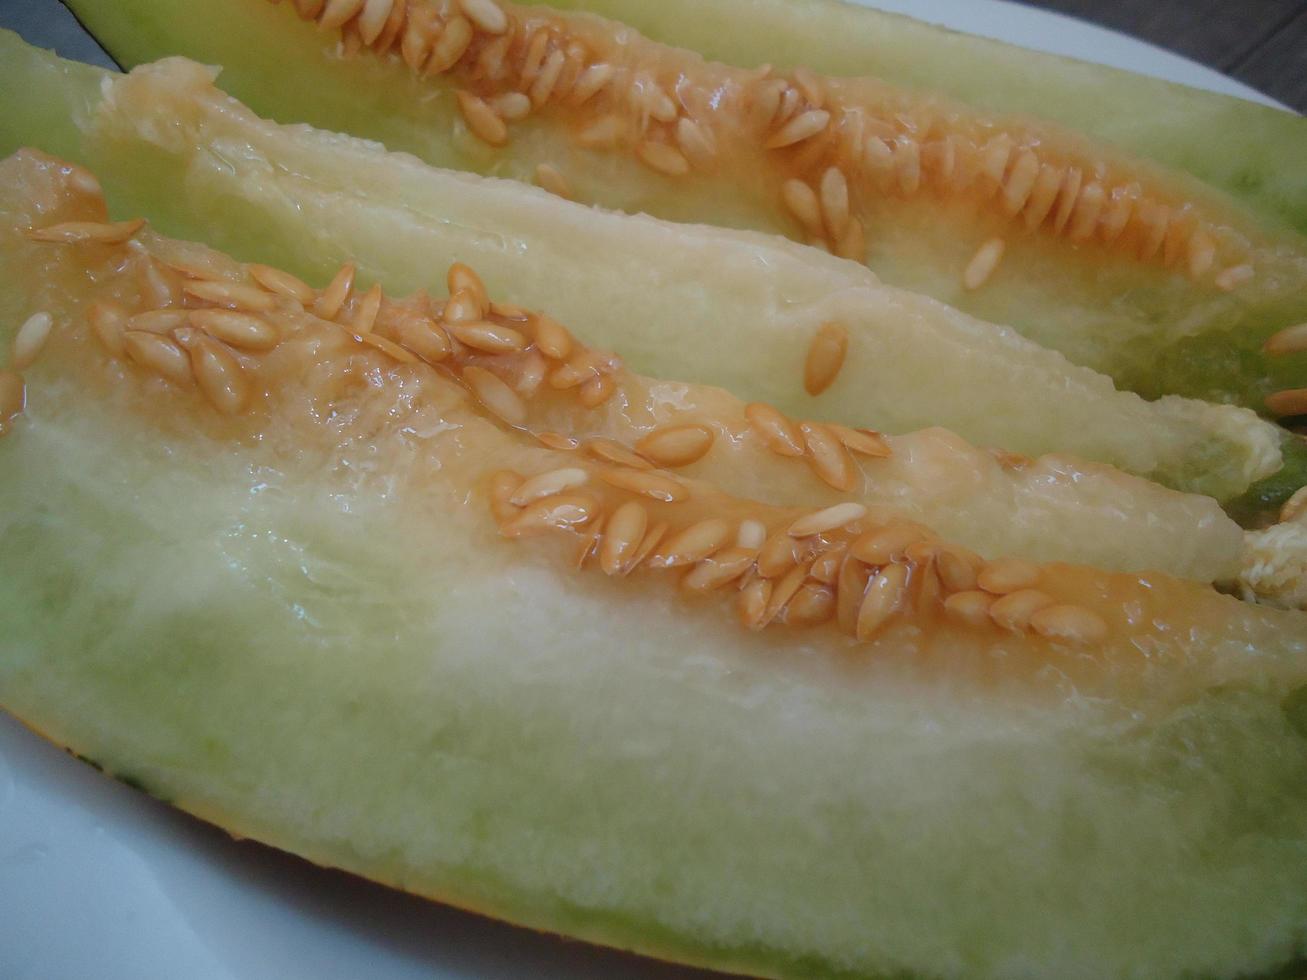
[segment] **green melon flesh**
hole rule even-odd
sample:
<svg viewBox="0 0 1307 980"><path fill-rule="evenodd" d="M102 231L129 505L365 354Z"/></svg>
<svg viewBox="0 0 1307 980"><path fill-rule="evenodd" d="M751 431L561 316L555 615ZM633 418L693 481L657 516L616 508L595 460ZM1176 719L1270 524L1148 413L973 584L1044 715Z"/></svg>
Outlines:
<svg viewBox="0 0 1307 980"><path fill-rule="evenodd" d="M656 41L697 51L708 58L749 67L770 63L782 68L802 65L824 74L843 76L873 75L892 83L943 94L983 110L1045 118L1173 168L1190 173L1254 207L1269 223L1287 223L1307 234L1307 174L1301 164L1307 153L1307 128L1298 114L1137 74L949 30L908 17L837 0L693 0L548 0L549 7L590 12L627 23Z"/></svg>
<svg viewBox="0 0 1307 980"><path fill-rule="evenodd" d="M323 284L342 261L358 261L362 275L397 293L429 285L452 260L467 261L509 301L546 310L595 344L619 349L634 371L721 386L747 400L767 401L800 418L826 418L898 433L940 424L975 443L1036 455L1058 451L1114 465L1175 487L1228 499L1281 468L1281 434L1245 410L1170 397L1151 403L1001 327L977 321L930 300L888 287L850 263L767 236L620 216L574 205L533 188L438 170L349 137L263 122L212 87L209 74L178 59L104 82L110 95L90 113L77 154L112 185L115 205L125 214L148 213L170 234L211 240L245 259L271 262ZM6 87L68 80L70 114L82 117L93 70L66 69L14 39L1 37L0 79ZM850 354L837 382L817 399L803 393L802 364L814 330L830 318L849 326ZM43 124L10 126L0 119L5 146L43 143ZM61 130L54 145L74 140Z"/></svg>
<svg viewBox="0 0 1307 980"><path fill-rule="evenodd" d="M1115 147L1089 144L1077 133L1054 129L1037 136L1049 154L1064 145L1106 168L1111 188L1140 175L1236 229L1252 242L1257 278L1228 294L1165 268L1043 233L1025 233L1018 223L976 218L969 204L945 201L929 187L906 200L854 178L854 202L869 230L868 264L882 278L1018 331L1150 398L1173 393L1261 408L1271 392L1307 385L1307 355L1266 357L1261 344L1279 330L1307 320L1307 241L1179 172L1139 163ZM807 233L781 206L779 157L752 147L748 156L670 180L645 168L629 146L613 153L581 149L562 109L552 105L510 126L508 145L498 152L468 133L455 104L454 88L481 86L475 77L436 75L418 81L397 54L341 56L339 32L298 21L294 5L252 0L214 0L198 8L185 0L125 0L111 4L71 3L102 42L127 66L174 53L224 67L224 87L262 115L365 136L442 166L525 180L544 162L562 171L580 200L624 211L764 231L803 239ZM730 64L799 63L807 48L782 42L782 25L804 20L800 37L843 37L854 49L870 32L897 22L869 12L775 0L743 5L581 3L693 47L705 42L704 23L731 39L711 49ZM708 69L694 53L654 45L615 24L573 16L570 27L608 62L638 65L664 78ZM1246 126L1231 122L1218 131L1189 118L1214 161L1257 161L1264 147L1259 121L1271 117L1289 147L1307 145L1307 123L1283 113L1248 105ZM961 273L982 242L994 235L1006 237L1009 247L998 273L980 290L963 289ZM908 104L926 119L968 118L970 110L924 93ZM878 81L843 81L846 98L897 105ZM875 58L848 72L850 59L834 55L801 62L821 72L840 62L843 75L877 75ZM1301 165L1293 165L1277 183L1301 185ZM734 18L758 28L729 31L719 25ZM1100 93L1079 98L1099 106ZM909 53L929 44L909 40ZM1131 116L1144 97L1128 102Z"/></svg>
<svg viewBox="0 0 1307 980"><path fill-rule="evenodd" d="M531 926L683 961L768 976L1152 977L1229 976L1274 967L1300 953L1307 914L1307 723L1300 706L1307 665L1303 615L1258 609L1193 584L1064 568L1079 596L1113 601L1113 630L1101 647L1075 652L1015 636L908 622L861 649L820 631L747 633L720 602L686 603L664 579L572 572L552 539L512 543L497 536L480 487L484 472L506 466L549 468L557 456L490 422L441 374L378 363L378 377L325 416L310 412L292 373L257 414L225 421L190 393L104 357L75 312L123 278L78 249L31 244L13 230L77 216L44 192L68 178L24 156L0 167L0 321L6 331L35 307L53 311L61 327L29 377L29 407L0 445L0 704L49 736L174 804L237 833L413 891Z"/></svg>

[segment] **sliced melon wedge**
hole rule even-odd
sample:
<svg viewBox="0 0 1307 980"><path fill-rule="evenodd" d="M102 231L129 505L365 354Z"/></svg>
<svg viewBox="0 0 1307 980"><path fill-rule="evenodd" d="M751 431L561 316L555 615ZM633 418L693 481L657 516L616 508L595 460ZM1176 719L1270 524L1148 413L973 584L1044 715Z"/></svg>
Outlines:
<svg viewBox="0 0 1307 980"><path fill-rule="evenodd" d="M620 348L631 368L650 375L721 385L747 400L770 402L791 416L831 420L897 433L940 424L975 443L1031 455L1061 452L1108 463L1177 487L1228 499L1280 468L1282 435L1247 411L1171 397L1150 403L1002 328L978 321L914 294L887 287L854 265L766 236L595 212L520 185L434 170L349 137L263 122L213 87L208 72L174 59L123 78L104 75L107 94L86 119L82 158L110 181L124 214L150 213L165 231L215 242L243 257L283 266L314 282L326 281L344 261L357 261L361 275L397 294L432 285L433 272L461 260L477 268L498 296L553 315L599 346ZM832 320L849 330L849 350L836 381L816 398L803 390L803 365L819 326ZM61 67L16 41L0 69L14 79L59 84ZM83 116L88 73L75 70L67 92L72 116ZM513 258L532 255L525 267Z"/></svg>
<svg viewBox="0 0 1307 980"><path fill-rule="evenodd" d="M1006 324L1149 397L1173 393L1240 403L1282 417L1307 408L1304 398L1279 394L1307 387L1307 341L1291 329L1307 321L1307 242L1192 179L1034 119L980 113L937 96L898 89L873 78L827 77L806 68L767 72L707 62L691 51L656 44L613 21L495 2L466 9L456 0L412 0L270 5L262 0L217 0L199 11L184 0L129 0L114 4L73 4L125 64L177 53L225 67L232 92L261 113L371 137L437 164L537 182L577 199L630 212L781 233L870 265L886 281L933 296L978 316ZM779 45L766 62L794 56ZM1222 156L1243 156L1223 140Z"/></svg>
<svg viewBox="0 0 1307 980"><path fill-rule="evenodd" d="M946 96L985 111L1046 119L1180 171L1188 172L1254 207L1268 222L1287 222L1307 234L1307 179L1299 163L1307 152L1307 128L1294 113L1105 66L1033 50L936 26L925 9L921 20L838 0L714 0L710 6L691 0L663 0L655 5L635 0L549 0L548 7L592 13L623 22L660 43L696 50L711 59L748 67L771 63L786 70L802 66L819 73L838 76L873 75L893 84ZM1212 140L1212 133L1227 134L1229 142Z"/></svg>
<svg viewBox="0 0 1307 980"><path fill-rule="evenodd" d="M519 482L577 466L578 456L527 436L467 352L430 366L378 331L384 307L340 287L305 294L291 278L153 238L136 223L111 224L86 172L26 155L5 163L0 193L35 233L3 236L3 318L23 322L12 347L25 366L26 394L0 445L0 703L49 736L193 814L317 861L531 926L694 963L770 976L1010 975L1014 964L1039 975L1226 975L1273 967L1299 953L1307 905L1307 763L1300 720L1281 706L1307 681L1304 615L1260 608L1172 578L1003 559L978 563L930 533L893 544L899 525L870 512L770 506L683 476L671 502L596 464L587 483L540 498ZM142 258L155 251L190 271L183 324L63 316L89 301L141 302L168 280ZM722 549L675 567L671 536L643 546L660 521L679 537L712 519L729 523L748 562L732 590ZM802 547L775 567L744 534L750 520ZM34 307L57 314L57 330L26 326ZM452 278L478 301L476 280L461 269ZM274 325L272 339L225 309ZM813 561L795 588L792 561Z"/></svg>

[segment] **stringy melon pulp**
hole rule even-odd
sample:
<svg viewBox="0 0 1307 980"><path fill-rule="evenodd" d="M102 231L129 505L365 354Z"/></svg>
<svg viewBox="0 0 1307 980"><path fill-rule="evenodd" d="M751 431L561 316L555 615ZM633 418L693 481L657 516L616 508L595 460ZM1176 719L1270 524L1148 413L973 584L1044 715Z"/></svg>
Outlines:
<svg viewBox="0 0 1307 980"><path fill-rule="evenodd" d="M29 374L29 406L0 446L0 695L5 707L81 754L229 830L404 888L533 926L687 961L769 975L1106 976L1230 975L1277 965L1299 951L1307 897L1307 748L1298 714L1281 705L1305 680L1302 616L1258 609L1194 585L1063 568L1071 593L1116 609L1107 642L1089 650L910 618L864 647L819 630L742 631L721 601L688 602L655 573L624 580L571 570L557 538L505 542L490 516L482 474L505 466L543 470L559 457L488 420L449 379L375 359L328 414L316 410L306 372L269 369L269 396L254 413L225 419L200 398L102 354L80 323L68 320ZM3 323L40 304L59 312L101 289L74 247L26 245L5 251ZM72 216L47 209L40 224Z"/></svg>
<svg viewBox="0 0 1307 980"><path fill-rule="evenodd" d="M244 258L263 260L323 283L343 261L357 261L362 275L399 294L429 284L432 271L460 259L478 269L496 294L531 308L545 309L595 344L618 348L633 370L655 376L719 385L747 400L766 401L793 415L902 432L941 424L976 444L1036 455L1056 451L1105 462L1176 487L1228 499L1281 468L1280 431L1245 410L1170 397L1149 403L1005 328L977 321L925 298L887 287L854 265L770 237L621 216L584 208L520 185L439 171L348 137L263 122L213 88L208 75L185 61L170 60L104 84L107 96L87 113L84 76L67 84L69 102L87 135L78 154L108 181L121 214L149 213L166 232L210 240ZM817 399L802 391L802 365L812 334L826 320L837 320L851 330L850 354L837 382ZM13 77L65 85L47 60L16 43L9 67ZM8 141L28 129L20 120ZM77 143L65 130L59 143Z"/></svg>

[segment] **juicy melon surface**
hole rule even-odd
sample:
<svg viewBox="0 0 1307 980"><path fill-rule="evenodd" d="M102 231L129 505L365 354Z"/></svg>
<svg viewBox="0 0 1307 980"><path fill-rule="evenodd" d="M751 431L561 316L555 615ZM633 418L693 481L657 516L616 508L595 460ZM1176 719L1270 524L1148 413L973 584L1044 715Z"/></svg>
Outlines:
<svg viewBox="0 0 1307 980"><path fill-rule="evenodd" d="M177 53L226 68L225 85L261 114L363 135L439 165L532 181L544 166L580 201L680 221L705 222L781 234L869 264L887 282L932 296L985 319L1001 322L1144 395L1182 394L1265 409L1269 395L1303 387L1307 366L1303 356L1264 355L1263 342L1307 319L1307 238L1290 234L1188 176L1030 118L983 114L934 94L891 88L864 68L843 79L796 74L767 77L649 41L618 22L504 3L510 33L477 30L457 61L411 53L420 13L435 12L438 36L452 36L462 8L451 0L398 0L389 8L410 10L404 27L365 44L360 17L340 23L335 7L224 0L206 7L213 24L240 24L240 30L204 29L192 5L176 0L130 0L122 5L88 5L88 22L125 65ZM851 221L823 213L807 219L785 201L794 185L817 207L833 174ZM755 118L765 87L776 83L804 99L772 126ZM817 135L777 148L768 139L783 129L787 118L829 116ZM524 100L480 137L461 99L478 97L491 117L504 97ZM585 65L617 71L609 85L582 101L567 92ZM964 285L974 257L995 240L1003 245L1002 260L977 288ZM534 83L548 71L537 64L568 52L561 80L541 95ZM788 61L793 52L778 42L776 53L746 63ZM999 133L1007 134L1013 148L990 160ZM315 11L324 26L297 22L296 10ZM541 57L532 57L534 38L555 37ZM507 39L508 50L489 68L486 54ZM283 72L302 80L294 88L281 83Z"/></svg>
<svg viewBox="0 0 1307 980"><path fill-rule="evenodd" d="M106 95L86 113L81 85L71 86L70 99L86 121L82 157L114 184L117 207L154 216L162 229L187 237L207 238L247 259L267 261L322 282L344 261L357 261L361 275L400 293L428 284L431 270L461 259L480 269L496 293L511 301L547 310L597 344L617 347L637 372L723 386L744 399L769 402L798 417L826 418L897 433L941 424L975 443L1034 455L1058 451L1108 463L1176 487L1228 499L1281 468L1281 432L1245 410L1172 397L1149 403L1005 328L978 321L919 296L887 287L857 266L767 236L638 219L582 208L521 185L438 171L349 137L264 122L212 87L209 75L186 62L170 60L106 84ZM802 391L802 363L815 329L831 318L851 329L851 350L837 383L817 399ZM50 62L14 44L16 77L50 78Z"/></svg>
<svg viewBox="0 0 1307 980"><path fill-rule="evenodd" d="M820 629L745 632L716 599L688 603L654 574L615 579L570 567L554 538L505 541L484 499L486 471L547 469L558 456L491 420L445 375L361 351L356 379L324 407L294 343L270 353L258 369L267 393L245 415L222 417L198 395L103 354L71 312L91 297L137 289L129 247L39 245L7 237L0 251L0 324L20 323L34 307L58 313L62 325L28 376L28 405L0 448L0 704L54 738L198 816L321 862L524 924L704 965L774 976L1223 976L1276 966L1300 952L1307 900L1307 745L1298 693L1307 678L1307 635L1301 615L1254 608L1194 584L1059 566L1056 588L1114 611L1105 642L1088 649L911 615L865 646ZM50 185L67 189L73 170L9 163L5 186L35 225L86 215L41 202ZM330 345L309 350L328 368L340 356Z"/></svg>

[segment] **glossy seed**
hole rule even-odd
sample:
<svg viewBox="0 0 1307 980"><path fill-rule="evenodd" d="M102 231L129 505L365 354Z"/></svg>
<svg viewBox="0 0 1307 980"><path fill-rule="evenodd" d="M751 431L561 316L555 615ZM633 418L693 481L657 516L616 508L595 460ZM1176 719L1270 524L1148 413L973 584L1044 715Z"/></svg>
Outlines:
<svg viewBox="0 0 1307 980"><path fill-rule="evenodd" d="M993 594L976 590L968 590L951 594L944 602L944 610L950 618L974 627L989 624L989 611L995 600Z"/></svg>
<svg viewBox="0 0 1307 980"><path fill-rule="evenodd" d="M599 93L612 79L615 73L615 68L611 64L597 63L588 66L579 74L568 95L567 101L573 105L581 105Z"/></svg>
<svg viewBox="0 0 1307 980"><path fill-rule="evenodd" d="M249 275L261 286L273 293L292 300L305 307L312 304L315 294L311 287L295 276L270 266L256 264L248 266Z"/></svg>
<svg viewBox="0 0 1307 980"><path fill-rule="evenodd" d="M493 98L489 103L493 111L502 119L509 122L522 120L528 116L532 108L531 98L519 92L507 92Z"/></svg>
<svg viewBox="0 0 1307 980"><path fill-rule="evenodd" d="M834 617L836 609L836 596L832 589L814 582L808 582L798 589L786 606L784 621L789 625L800 627L813 627L826 622Z"/></svg>
<svg viewBox="0 0 1307 980"><path fill-rule="evenodd" d="M171 333L175 329L185 326L188 321L188 311L180 309L166 309L150 310L131 315L126 321L125 329L164 335Z"/></svg>
<svg viewBox="0 0 1307 980"><path fill-rule="evenodd" d="M923 531L914 525L903 523L894 523L872 530L862 535L849 545L849 554L861 561L874 566L884 565L894 560L902 558L909 547L923 539Z"/></svg>
<svg viewBox="0 0 1307 980"><path fill-rule="evenodd" d="M408 364L418 363L419 359L406 348L386 338L374 333L353 334L354 339L364 345L379 351L397 362Z"/></svg>
<svg viewBox="0 0 1307 980"><path fill-rule="evenodd" d="M535 168L535 181L538 186L555 195L568 200L574 200L574 194L569 184L560 172L552 165L541 163Z"/></svg>
<svg viewBox="0 0 1307 980"><path fill-rule="evenodd" d="M1034 189L1040 170L1040 163L1037 155L1029 148L1022 148L1018 153L1012 166L1007 175L1001 191L1002 210L1008 217L1016 217L1026 206Z"/></svg>
<svg viewBox="0 0 1307 980"><path fill-rule="evenodd" d="M847 553L847 544L838 544L821 553L814 561L809 572L810 577L825 584L834 585L838 580L839 572Z"/></svg>
<svg viewBox="0 0 1307 980"><path fill-rule="evenodd" d="M534 319L535 347L547 356L556 360L566 360L573 351L574 341L569 331L556 321L541 313Z"/></svg>
<svg viewBox="0 0 1307 980"><path fill-rule="evenodd" d="M779 455L791 457L800 457L806 454L802 433L798 427L777 409L764 403L755 402L746 406L745 414L751 426L764 440L771 451Z"/></svg>
<svg viewBox="0 0 1307 980"><path fill-rule="evenodd" d="M785 530L777 532L767 539L761 547L757 557L758 573L765 578L774 578L783 574L796 564L804 546Z"/></svg>
<svg viewBox="0 0 1307 980"><path fill-rule="evenodd" d="M914 195L921 187L921 173L920 148L916 141L906 136L902 136L895 140L894 151L894 167L899 191L906 196Z"/></svg>
<svg viewBox="0 0 1307 980"><path fill-rule="evenodd" d="M616 393L616 385L611 377L599 375L591 378L582 384L578 390L578 399L584 407L592 409L603 404Z"/></svg>
<svg viewBox="0 0 1307 980"><path fill-rule="evenodd" d="M458 5L462 12L477 28L490 34L497 35L502 34L508 29L509 21L505 13L494 0L458 0Z"/></svg>
<svg viewBox="0 0 1307 980"><path fill-rule="evenodd" d="M1029 626L1035 633L1050 639L1082 645L1101 643L1107 636L1108 628L1106 622L1096 613L1075 605L1065 604L1053 604L1035 611L1029 618Z"/></svg>
<svg viewBox="0 0 1307 980"><path fill-rule="evenodd" d="M781 578L775 581L762 616L762 625L768 625L775 622L790 601L801 588L807 578L807 568L800 565L794 567Z"/></svg>
<svg viewBox="0 0 1307 980"><path fill-rule="evenodd" d="M523 350L527 345L526 338L519 332L511 328L488 321L474 321L449 324L448 330L453 337L470 348L489 353L502 353Z"/></svg>
<svg viewBox="0 0 1307 980"><path fill-rule="evenodd" d="M658 564L665 567L680 567L694 564L724 548L731 541L732 527L728 521L718 518L708 518L671 535L659 549L662 557Z"/></svg>
<svg viewBox="0 0 1307 980"><path fill-rule="evenodd" d="M328 0L318 20L320 28L324 30L338 30L361 10L363 5L363 0Z"/></svg>
<svg viewBox="0 0 1307 980"><path fill-rule="evenodd" d="M496 375L485 369L475 366L470 366L463 369L462 376L475 398L490 412L511 425L522 425L527 417L527 405L517 393Z"/></svg>
<svg viewBox="0 0 1307 980"><path fill-rule="evenodd" d="M591 558L597 556L606 524L606 516L600 513L583 531L573 562L575 569L581 571Z"/></svg>
<svg viewBox="0 0 1307 980"><path fill-rule="evenodd" d="M256 312L265 312L273 309L276 305L275 297L257 286L227 281L207 280L194 280L183 283L183 290L188 296L228 308Z"/></svg>
<svg viewBox="0 0 1307 980"><path fill-rule="evenodd" d="M1282 390L1265 398L1265 405L1272 415L1283 418L1307 414L1307 388Z"/></svg>
<svg viewBox="0 0 1307 980"><path fill-rule="evenodd" d="M125 354L135 363L177 384L187 384L193 380L188 356L173 340L153 333L135 330L126 330L123 335Z"/></svg>
<svg viewBox="0 0 1307 980"><path fill-rule="evenodd" d="M767 529L763 523L754 519L746 519L740 523L736 536L735 543L738 547L757 550L763 546L767 539Z"/></svg>
<svg viewBox="0 0 1307 980"><path fill-rule="evenodd" d="M836 612L839 628L847 634L855 635L858 617L872 572L867 566L851 558L846 558L841 565L836 588Z"/></svg>
<svg viewBox="0 0 1307 980"><path fill-rule="evenodd" d="M81 221L64 222L38 229L34 228L27 232L26 237L34 241L65 244L80 244L84 243L105 244L119 244L133 237L145 224L145 219L133 219L126 221L112 223Z"/></svg>
<svg viewBox="0 0 1307 980"><path fill-rule="evenodd" d="M224 414L235 415L244 410L251 396L251 386L243 368L229 348L202 332L191 328L184 328L177 332L177 342L188 351L192 371L201 391L214 407Z"/></svg>
<svg viewBox="0 0 1307 980"><path fill-rule="evenodd" d="M886 458L892 456L892 451L884 436L871 430L852 428L838 424L828 423L827 425L845 447L854 453L873 458Z"/></svg>
<svg viewBox="0 0 1307 980"><path fill-rule="evenodd" d="M124 352L122 336L127 318L125 310L117 304L106 301L95 301L88 310L88 322L94 335L107 352L113 357L121 357Z"/></svg>
<svg viewBox="0 0 1307 980"><path fill-rule="evenodd" d="M510 469L502 469L490 476L488 491L490 499L490 510L497 524L506 524L520 513L520 508L512 502L512 497L524 481L521 477Z"/></svg>
<svg viewBox="0 0 1307 980"><path fill-rule="evenodd" d="M685 576L681 581L681 587L691 592L705 593L727 586L741 577L752 567L756 553L754 549L735 547L723 550L699 562Z"/></svg>
<svg viewBox="0 0 1307 980"><path fill-rule="evenodd" d="M549 448L566 451L576 450L579 446L579 442L574 439L553 431L543 431L535 434L536 439Z"/></svg>
<svg viewBox="0 0 1307 980"><path fill-rule="evenodd" d="M1303 352L1307 350L1307 323L1303 323L1279 331L1268 339L1264 344L1262 349L1265 353L1277 356Z"/></svg>
<svg viewBox="0 0 1307 980"><path fill-rule="evenodd" d="M648 524L648 515L644 506L636 501L627 501L619 506L609 517L600 547L600 566L607 575L617 575L626 571L626 565L645 536Z"/></svg>
<svg viewBox="0 0 1307 980"><path fill-rule="evenodd" d="M846 327L834 322L828 322L821 325L811 341L807 354L804 371L804 386L809 395L816 396L828 389L838 376L847 355L849 336Z"/></svg>
<svg viewBox="0 0 1307 980"><path fill-rule="evenodd" d="M868 509L862 504L853 502L845 502L834 505L804 516L793 522L786 531L792 537L804 537L825 533L842 528L865 517Z"/></svg>
<svg viewBox="0 0 1307 980"><path fill-rule="evenodd" d="M553 529L564 529L582 526L595 518L599 511L599 505L592 497L582 494L565 493L540 499L521 509L519 513L501 528L501 535L514 538L534 534Z"/></svg>
<svg viewBox="0 0 1307 980"><path fill-rule="evenodd" d="M11 348L11 367L13 371L23 372L35 362L48 341L53 327L53 319L48 312L40 311L29 316L20 326L14 336Z"/></svg>
<svg viewBox="0 0 1307 980"><path fill-rule="evenodd" d="M1004 238L994 237L983 243L968 263L963 273L962 279L964 287L969 290L979 289L990 279L996 270L1005 252L1006 244Z"/></svg>
<svg viewBox="0 0 1307 980"><path fill-rule="evenodd" d="M637 469L652 469L652 464L621 444L607 438L596 438L585 443L583 448L587 453L595 458L623 467Z"/></svg>
<svg viewBox="0 0 1307 980"><path fill-rule="evenodd" d="M1054 165L1045 163L1041 166L1022 214L1022 220L1026 230L1032 230L1042 224L1052 210L1062 183L1063 175L1062 170Z"/></svg>
<svg viewBox="0 0 1307 980"><path fill-rule="evenodd" d="M1083 181L1082 171L1076 167L1070 167L1064 173L1060 190L1053 216L1051 228L1055 235L1062 234L1076 207Z"/></svg>
<svg viewBox="0 0 1307 980"><path fill-rule="evenodd" d="M611 114L600 117L590 123L577 133L576 138L577 142L584 147L595 149L607 148L615 145L627 136L628 127L625 120L619 116Z"/></svg>
<svg viewBox="0 0 1307 980"><path fill-rule="evenodd" d="M659 467L678 467L688 465L701 459L712 447L715 437L714 429L696 422L659 428L635 442L635 451Z"/></svg>
<svg viewBox="0 0 1307 980"><path fill-rule="evenodd" d="M766 579L755 579L742 589L737 600L737 614L741 625L750 630L760 630L767 625L766 615L773 587L772 582Z"/></svg>
<svg viewBox="0 0 1307 980"><path fill-rule="evenodd" d="M352 291L356 268L352 263L348 263L339 270L328 285L315 300L312 309L313 314L325 320L334 320Z"/></svg>
<svg viewBox="0 0 1307 980"><path fill-rule="evenodd" d="M666 475L647 470L624 467L603 470L598 474L602 480L612 486L668 503L679 502L689 498L689 490L685 485Z"/></svg>
<svg viewBox="0 0 1307 980"><path fill-rule="evenodd" d="M820 236L823 232L823 226L820 203L816 193L806 182L796 179L788 179L781 186L781 199L786 208L812 236Z"/></svg>
<svg viewBox="0 0 1307 980"><path fill-rule="evenodd" d="M349 330L356 335L362 335L371 333L375 326L376 320L381 307L383 296L380 284L374 284L359 300L348 325Z"/></svg>
<svg viewBox="0 0 1307 980"><path fill-rule="evenodd" d="M450 355L452 348L449 338L443 329L428 317L417 314L411 314L400 319L394 329L399 343L429 364L435 364L444 360Z"/></svg>
<svg viewBox="0 0 1307 980"><path fill-rule="evenodd" d="M531 103L537 107L543 106L553 95L566 63L566 56L562 50L556 49L551 52L532 82L528 93Z"/></svg>
<svg viewBox="0 0 1307 980"><path fill-rule="evenodd" d="M689 172L690 168L689 162L683 154L668 144L655 140L643 140L636 148L637 155L651 169L670 176L681 176Z"/></svg>
<svg viewBox="0 0 1307 980"><path fill-rule="evenodd" d="M977 576L977 582L980 588L989 593L1001 595L1032 587L1039 582L1041 575L1039 566L1029 561L1018 558L1001 558L986 563Z"/></svg>
<svg viewBox="0 0 1307 980"><path fill-rule="evenodd" d="M711 164L716 152L715 145L707 129L688 116L682 116L676 121L675 135L677 144L681 152L692 165L701 169L707 168Z"/></svg>
<svg viewBox="0 0 1307 980"><path fill-rule="evenodd" d="M813 137L824 130L830 121L830 113L824 110L812 109L803 112L795 116L787 122L768 139L764 145L769 149L783 148Z"/></svg>
<svg viewBox="0 0 1307 980"><path fill-rule="evenodd" d="M366 0L357 21L360 34L364 43L369 46L373 45L381 35L389 20L393 8L396 0Z"/></svg>
<svg viewBox="0 0 1307 980"><path fill-rule="evenodd" d="M256 316L239 311L219 309L190 310L186 315L188 322L205 333L233 347L253 351L266 351L276 346L280 339L277 331L271 324Z"/></svg>
<svg viewBox="0 0 1307 980"><path fill-rule="evenodd" d="M1029 627L1031 618L1038 611L1053 604L1054 600L1042 591L1027 588L1011 592L998 597L989 608L989 616L998 626L1013 632L1022 632Z"/></svg>
<svg viewBox="0 0 1307 980"><path fill-rule="evenodd" d="M452 18L447 24L435 43L423 70L426 75L443 73L453 67L465 54L475 36L471 21L460 15Z"/></svg>
<svg viewBox="0 0 1307 980"><path fill-rule="evenodd" d="M850 217L849 186L844 174L839 168L831 166L823 173L820 184L820 206L826 229L832 239L838 240L846 227Z"/></svg>
<svg viewBox="0 0 1307 980"><path fill-rule="evenodd" d="M842 492L849 492L858 484L859 472L855 463L848 451L829 428L818 423L804 422L800 427L804 440L810 467L819 478L833 488Z"/></svg>
<svg viewBox="0 0 1307 980"><path fill-rule="evenodd" d="M458 90L455 94L460 112L470 131L482 141L493 146L502 146L508 141L508 130L505 122L486 101L474 94L465 90Z"/></svg>
<svg viewBox="0 0 1307 980"><path fill-rule="evenodd" d="M451 291L451 295L444 307L441 315L444 322L448 324L470 323L482 320L487 313L487 304L472 289L460 288Z"/></svg>
<svg viewBox="0 0 1307 980"><path fill-rule="evenodd" d="M905 595L909 571L906 565L892 564L883 568L869 580L864 597L858 611L854 635L860 641L868 641L881 631L898 609Z"/></svg>
<svg viewBox="0 0 1307 980"><path fill-rule="evenodd" d="M936 566L941 582L948 592L962 592L975 590L977 586L976 568L966 553L950 546L943 546L936 551Z"/></svg>

